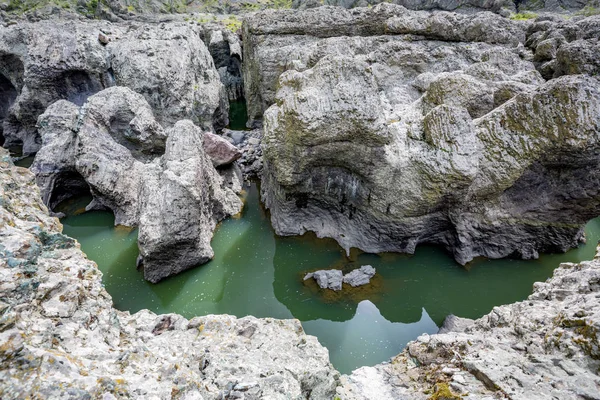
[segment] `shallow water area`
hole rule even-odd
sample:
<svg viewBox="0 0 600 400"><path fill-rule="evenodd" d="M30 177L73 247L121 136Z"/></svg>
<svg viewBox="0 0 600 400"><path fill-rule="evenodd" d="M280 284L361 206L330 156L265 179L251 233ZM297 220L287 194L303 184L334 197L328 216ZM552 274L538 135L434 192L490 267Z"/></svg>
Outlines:
<svg viewBox="0 0 600 400"><path fill-rule="evenodd" d="M143 280L142 272L135 270L137 252L137 230L113 226L114 218L110 212L97 211L81 213L90 198L72 202L62 209L70 215L62 220L65 234L77 239L89 258L97 262L104 275L104 283L117 308L134 312L146 308L158 313L179 313L189 318L196 315L217 314L300 319L307 333L318 337L319 341L328 348L333 365L344 374L360 366L377 364L399 353L407 342L426 332L435 333L447 314L476 318L486 314L495 306L525 299L531 292L533 282L546 280L560 262L592 259L600 232L600 219L593 220L586 226L587 244L563 254L543 255L537 260L476 260L468 270L457 264L443 249L433 246L420 246L413 256L394 254L353 254L349 259L333 240L316 239L313 234L300 237L276 237L260 204L257 186L253 185L246 190L246 205L240 218L226 220L218 226L212 241L215 257L212 261L157 284L151 284ZM318 289L312 281L302 282L304 274L315 269L342 268L347 271L365 264L373 265L378 271L372 285L339 293Z"/></svg>

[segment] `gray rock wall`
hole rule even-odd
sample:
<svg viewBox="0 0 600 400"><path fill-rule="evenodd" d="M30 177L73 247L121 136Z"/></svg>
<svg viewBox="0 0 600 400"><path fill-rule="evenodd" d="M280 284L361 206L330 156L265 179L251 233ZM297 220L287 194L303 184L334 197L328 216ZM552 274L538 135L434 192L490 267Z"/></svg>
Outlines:
<svg viewBox="0 0 600 400"><path fill-rule="evenodd" d="M12 93L0 106L5 146L23 145L24 154L36 152L42 144L36 126L37 119L49 105L61 98L81 106L89 96L111 86L127 86L143 96L151 106L160 123L170 126L180 119L190 119L205 129L225 126L228 122L228 109L227 94L208 50L200 38L200 28L194 25L182 23L158 24L111 24L107 22L59 21L43 21L36 23L26 23L0 28L0 73L3 90Z"/></svg>
<svg viewBox="0 0 600 400"><path fill-rule="evenodd" d="M236 193L225 184L204 149L204 131L189 120L180 121L166 131L154 118L152 109L144 97L128 88L115 86L91 96L81 108L65 100L54 103L40 116L38 125L43 144L31 168L35 174L44 203L53 208L62 200L80 194L92 194L93 200L85 209L109 209L115 214L115 225L139 226L140 263L143 267L145 279L155 282L208 261L214 257L210 242L217 222L240 211L242 204Z"/></svg>
<svg viewBox="0 0 600 400"><path fill-rule="evenodd" d="M263 151L265 164L262 191L277 234L294 235L313 230L320 237L334 237L347 252L353 246L368 252L396 251L412 253L419 243L443 244L462 265L477 256L537 258L539 252L561 252L579 244L585 222L599 214L597 141L600 125L598 79L587 76L564 76L545 83L524 44L526 26L487 12L473 17L441 12L410 11L398 6L382 5L338 15L337 9L323 7L300 13L266 12L249 19L244 29L247 58L245 82L252 115L259 115L261 108L273 103L264 113ZM586 24L593 29L594 16Z"/></svg>

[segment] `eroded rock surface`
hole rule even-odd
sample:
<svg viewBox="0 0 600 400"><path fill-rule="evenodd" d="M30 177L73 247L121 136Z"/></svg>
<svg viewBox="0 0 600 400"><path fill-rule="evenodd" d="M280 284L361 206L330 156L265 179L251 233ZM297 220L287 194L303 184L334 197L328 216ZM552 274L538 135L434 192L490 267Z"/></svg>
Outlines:
<svg viewBox="0 0 600 400"><path fill-rule="evenodd" d="M151 108L143 96L126 87L111 87L93 96L80 108L72 103L62 100L52 104L38 120L43 144L31 168L36 175L44 202L52 208L66 198L79 194L92 194L93 200L87 209L111 209L115 215L115 225L139 226L140 261L144 267L145 278L153 282L210 260L213 254L210 242L216 223L226 217L240 211L242 203L233 190L234 184L226 185L214 167L204 148L206 133L190 121L181 121L166 131L154 118Z"/></svg>
<svg viewBox="0 0 600 400"><path fill-rule="evenodd" d="M153 24L112 24L105 21L91 22L54 20L0 27L0 91L9 93L0 100L0 120L5 146L22 145L24 154L36 152L42 144L36 128L37 119L51 103L63 99L81 106L89 96L114 85L127 86L143 96L150 105L160 123L170 126L180 119L190 119L205 129L227 125L227 94L208 50L200 38L200 27L183 23Z"/></svg>
<svg viewBox="0 0 600 400"><path fill-rule="evenodd" d="M188 120L179 122L167 132L166 152L159 160L148 165L144 175L139 178L143 181L139 194L140 200L140 216L138 241L145 279L155 282L211 260L214 255L210 242L217 222L240 211L242 202L233 191L224 187L222 179L216 172L204 148L206 137L201 129Z"/></svg>
<svg viewBox="0 0 600 400"><path fill-rule="evenodd" d="M344 275L343 282L348 284L353 287L365 285L369 283L371 278L375 275L376 271L375 268L370 265L364 265L359 268L352 271Z"/></svg>
<svg viewBox="0 0 600 400"><path fill-rule="evenodd" d="M247 97L254 96L253 111L274 103L264 114L262 195L277 234L292 235L313 231L320 237L333 237L347 251L353 246L372 253L391 251L413 253L419 242L445 245L462 265L479 256L536 258L540 252L565 251L582 240L584 223L600 214L598 154L600 125L600 86L597 78L584 75L561 76L546 83L535 67L533 56L524 46L526 26L487 12L468 17L444 12L413 12L397 6L383 5L340 14L324 7L301 13L259 13L244 26L245 50L256 60L245 68Z"/></svg>
<svg viewBox="0 0 600 400"><path fill-rule="evenodd" d="M61 234L62 227L56 218L50 217L40 197L33 174L24 168L12 167L7 151L0 149L0 348L0 396L6 400L30 398L158 398L211 399L234 398L257 399L328 399L333 397L339 376L329 362L327 350L319 344L316 338L305 334L298 320L257 319L253 317L237 318L225 315L198 317L188 320L176 314L158 315L145 310L132 315L113 309L111 298L102 285L100 270L80 250L76 241Z"/></svg>
<svg viewBox="0 0 600 400"><path fill-rule="evenodd" d="M330 289L336 291L342 290L343 274L341 270L332 269L330 270L321 270L310 273L305 276L303 280L314 279L321 289Z"/></svg>

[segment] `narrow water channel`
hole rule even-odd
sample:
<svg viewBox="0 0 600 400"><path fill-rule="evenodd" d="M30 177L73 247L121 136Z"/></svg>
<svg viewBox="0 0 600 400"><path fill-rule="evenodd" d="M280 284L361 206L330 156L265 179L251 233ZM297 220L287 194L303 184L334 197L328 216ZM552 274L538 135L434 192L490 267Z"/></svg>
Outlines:
<svg viewBox="0 0 600 400"><path fill-rule="evenodd" d="M275 235L261 206L257 187L253 184L246 191L246 205L241 218L225 220L217 229L212 242L216 257L211 262L157 284L149 284L135 268L137 253L137 232L113 226L114 219L111 213L98 211L69 216L63 220L65 234L77 239L89 258L97 262L104 275L104 283L117 308L134 312L146 308L158 313L174 312L189 317L214 313L261 317L296 318L301 321L307 333L318 337L319 341L328 348L333 365L344 374L360 366L377 364L400 352L406 343L424 332L434 333L448 313L475 319L487 313L495 306L525 299L531 292L533 282L546 280L560 262L585 260L593 257L596 243L600 237L600 219L593 220L586 227L587 244L563 254L543 255L537 260L479 260L471 264L468 270L460 266L441 248L421 245L413 256L394 254L357 254L349 260L333 241L318 239L310 235L286 238ZM372 264L379 272L372 286L344 295L320 290L311 282L303 283L302 278L307 271L332 267L350 269L364 264ZM80 199L76 202L66 205L70 214L86 205L89 199Z"/></svg>

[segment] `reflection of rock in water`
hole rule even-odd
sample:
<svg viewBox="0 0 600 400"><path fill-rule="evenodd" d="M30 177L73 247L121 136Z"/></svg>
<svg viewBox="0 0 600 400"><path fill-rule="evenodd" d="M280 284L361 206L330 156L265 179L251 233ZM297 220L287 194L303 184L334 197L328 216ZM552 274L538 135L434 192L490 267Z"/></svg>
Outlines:
<svg viewBox="0 0 600 400"><path fill-rule="evenodd" d="M320 342L328 348L332 363L338 367L342 373L348 373L355 368L365 365L371 365L394 355L410 341L423 333L433 333L437 332L437 327L424 308L419 310L419 316L411 323L404 323L392 322L386 319L375 304L367 299L359 303L353 317L349 320L344 322L322 321L324 320L303 322L304 329L309 334L318 336Z"/></svg>
<svg viewBox="0 0 600 400"><path fill-rule="evenodd" d="M311 293L327 303L333 303L343 301L348 301L352 303L357 304L364 300L377 301L381 296L384 284L383 279L380 275L375 275L368 284L356 287L353 287L347 283L343 283L342 290L337 291L320 288L316 280L312 279L307 279L303 284L310 289Z"/></svg>

